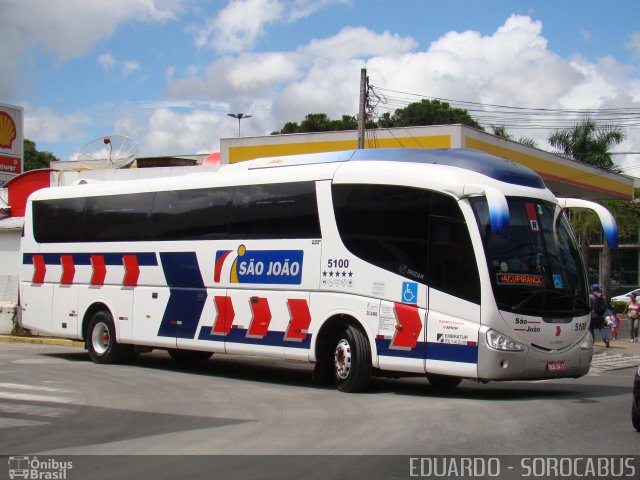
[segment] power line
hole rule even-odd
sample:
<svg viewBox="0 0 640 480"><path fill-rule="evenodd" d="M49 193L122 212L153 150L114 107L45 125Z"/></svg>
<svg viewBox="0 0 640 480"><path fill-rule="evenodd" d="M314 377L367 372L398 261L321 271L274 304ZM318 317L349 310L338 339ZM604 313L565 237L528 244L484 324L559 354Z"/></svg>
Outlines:
<svg viewBox="0 0 640 480"><path fill-rule="evenodd" d="M635 129L640 127L640 108L635 107L588 109L537 108L510 106L506 105L451 99L395 90L382 87L370 86L380 99L377 110L392 113L397 109L405 107L414 102L416 98L434 100L448 103L453 108L463 108L481 124L487 126L502 125L511 129L530 130L560 130L573 127L579 121L585 117L589 117L598 124L613 124L618 127L626 129Z"/></svg>

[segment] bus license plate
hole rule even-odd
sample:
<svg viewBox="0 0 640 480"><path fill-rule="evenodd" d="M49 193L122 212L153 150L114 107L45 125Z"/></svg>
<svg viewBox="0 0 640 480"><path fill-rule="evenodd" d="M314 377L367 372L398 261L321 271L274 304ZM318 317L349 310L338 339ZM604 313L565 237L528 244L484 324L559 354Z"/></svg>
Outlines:
<svg viewBox="0 0 640 480"><path fill-rule="evenodd" d="M558 372L565 371L565 361L548 361L547 366L547 370L550 372Z"/></svg>

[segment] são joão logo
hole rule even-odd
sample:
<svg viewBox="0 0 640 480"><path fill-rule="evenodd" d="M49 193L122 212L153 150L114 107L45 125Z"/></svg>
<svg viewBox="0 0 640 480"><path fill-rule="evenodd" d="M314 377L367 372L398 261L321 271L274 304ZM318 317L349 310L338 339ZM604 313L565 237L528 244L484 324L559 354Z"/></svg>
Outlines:
<svg viewBox="0 0 640 480"><path fill-rule="evenodd" d="M240 245L237 250L237 255L231 267L229 282L234 283L275 284L301 284L302 276L304 251L300 250L248 250L244 245ZM215 282L220 282L223 265L233 250L221 250L216 252Z"/></svg>

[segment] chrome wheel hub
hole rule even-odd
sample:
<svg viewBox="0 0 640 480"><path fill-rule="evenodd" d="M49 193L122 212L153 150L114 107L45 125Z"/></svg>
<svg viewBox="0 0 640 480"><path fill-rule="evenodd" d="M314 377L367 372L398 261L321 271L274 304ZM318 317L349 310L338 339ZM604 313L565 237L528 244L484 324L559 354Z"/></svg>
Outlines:
<svg viewBox="0 0 640 480"><path fill-rule="evenodd" d="M334 361L335 371L338 377L342 380L344 380L348 378L351 368L352 357L351 354L351 349L349 344L346 339L341 339L337 345L334 354Z"/></svg>

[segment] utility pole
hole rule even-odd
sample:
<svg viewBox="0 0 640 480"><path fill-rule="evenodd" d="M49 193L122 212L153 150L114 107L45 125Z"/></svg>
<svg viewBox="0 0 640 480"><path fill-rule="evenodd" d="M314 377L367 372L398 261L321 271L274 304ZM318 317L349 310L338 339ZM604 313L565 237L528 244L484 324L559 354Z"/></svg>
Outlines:
<svg viewBox="0 0 640 480"><path fill-rule="evenodd" d="M368 95L368 80L366 68L361 68L360 87L359 108L358 125L358 149L365 149L365 135L366 113L366 106Z"/></svg>

